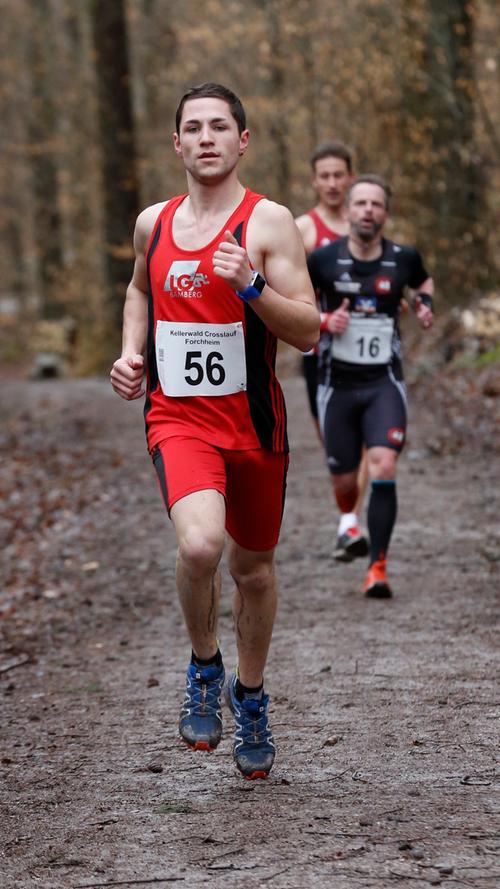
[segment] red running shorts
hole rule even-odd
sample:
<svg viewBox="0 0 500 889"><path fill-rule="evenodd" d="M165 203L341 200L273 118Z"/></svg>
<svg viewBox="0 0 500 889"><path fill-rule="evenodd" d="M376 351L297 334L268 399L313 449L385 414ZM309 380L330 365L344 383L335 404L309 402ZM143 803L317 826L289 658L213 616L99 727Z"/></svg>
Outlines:
<svg viewBox="0 0 500 889"><path fill-rule="evenodd" d="M169 513L173 505L182 498L197 491L213 489L224 495L226 506L226 529L238 545L251 551L264 551L274 548L278 542L285 500L286 478L289 461L288 454L272 452L262 448L247 450L224 450L194 438L172 437L162 442L153 449L152 456L163 498Z"/></svg>

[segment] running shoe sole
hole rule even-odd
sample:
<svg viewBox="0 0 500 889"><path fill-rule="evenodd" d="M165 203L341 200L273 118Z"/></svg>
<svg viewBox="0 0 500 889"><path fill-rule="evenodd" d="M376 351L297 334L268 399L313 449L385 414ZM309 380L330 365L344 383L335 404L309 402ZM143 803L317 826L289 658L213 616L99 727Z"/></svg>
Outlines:
<svg viewBox="0 0 500 889"><path fill-rule="evenodd" d="M203 751L212 753L216 750L216 746L211 747L208 742L204 741L196 741L193 745L189 742L180 734L181 741L190 749L194 751Z"/></svg>
<svg viewBox="0 0 500 889"><path fill-rule="evenodd" d="M365 594L367 597L381 599L387 599L392 597L392 591L389 585L382 581L377 581L365 590Z"/></svg>
<svg viewBox="0 0 500 889"><path fill-rule="evenodd" d="M367 556L369 551L368 542L365 537L359 537L346 544L345 546L335 549L333 555L334 559L341 562L350 562L357 558Z"/></svg>

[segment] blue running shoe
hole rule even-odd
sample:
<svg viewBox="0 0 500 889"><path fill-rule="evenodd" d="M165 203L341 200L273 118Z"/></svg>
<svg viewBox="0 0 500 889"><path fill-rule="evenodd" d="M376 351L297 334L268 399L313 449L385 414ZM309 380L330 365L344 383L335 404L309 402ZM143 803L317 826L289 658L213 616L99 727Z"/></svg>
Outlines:
<svg viewBox="0 0 500 889"><path fill-rule="evenodd" d="M225 675L223 666L212 665L203 667L190 663L187 670L186 687L186 694L180 714L179 731L183 740L193 749L211 751L215 750L221 739L222 733L222 717L220 701Z"/></svg>
<svg viewBox="0 0 500 889"><path fill-rule="evenodd" d="M234 715L236 724L234 740L233 755L237 767L246 779L250 780L259 778L266 779L271 769L275 758L275 747L268 721L268 709L269 697L262 693L257 696L245 695L241 703L237 698L235 692L236 675L232 674L226 685L225 692L227 703Z"/></svg>

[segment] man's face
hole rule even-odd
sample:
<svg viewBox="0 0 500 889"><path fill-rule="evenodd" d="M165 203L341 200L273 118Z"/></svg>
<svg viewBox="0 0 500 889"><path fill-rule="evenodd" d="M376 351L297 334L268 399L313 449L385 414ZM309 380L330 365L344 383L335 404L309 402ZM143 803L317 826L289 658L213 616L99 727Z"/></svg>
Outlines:
<svg viewBox="0 0 500 889"><path fill-rule="evenodd" d="M187 172L196 180L204 184L216 184L224 179L235 167L239 157L246 150L249 136L248 130L243 131L240 136L236 121L232 115L228 103L221 99L205 97L188 100L184 105L178 133L174 133L174 145L176 153L182 158Z"/></svg>
<svg viewBox="0 0 500 889"><path fill-rule="evenodd" d="M384 191L380 186L369 183L360 183L351 190L348 202L348 218L352 235L367 243L375 239L384 227L388 213L386 206L386 196Z"/></svg>
<svg viewBox="0 0 500 889"><path fill-rule="evenodd" d="M312 180L312 184L318 196L320 202L331 209L338 209L343 205L347 191L351 182L351 177L345 160L341 158L331 157L325 157L316 161Z"/></svg>

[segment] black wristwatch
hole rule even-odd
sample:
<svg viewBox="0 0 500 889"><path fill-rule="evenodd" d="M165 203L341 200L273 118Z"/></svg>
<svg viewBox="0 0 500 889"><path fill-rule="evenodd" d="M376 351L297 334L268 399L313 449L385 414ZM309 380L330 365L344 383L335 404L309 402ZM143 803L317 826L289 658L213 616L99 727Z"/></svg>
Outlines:
<svg viewBox="0 0 500 889"><path fill-rule="evenodd" d="M428 294L422 291L418 291L415 296L415 300L419 299L421 304L433 311L433 298Z"/></svg>
<svg viewBox="0 0 500 889"><path fill-rule="evenodd" d="M257 271L253 271L249 285L243 291L236 291L237 295L243 300L247 302L260 296L267 282L261 274Z"/></svg>

